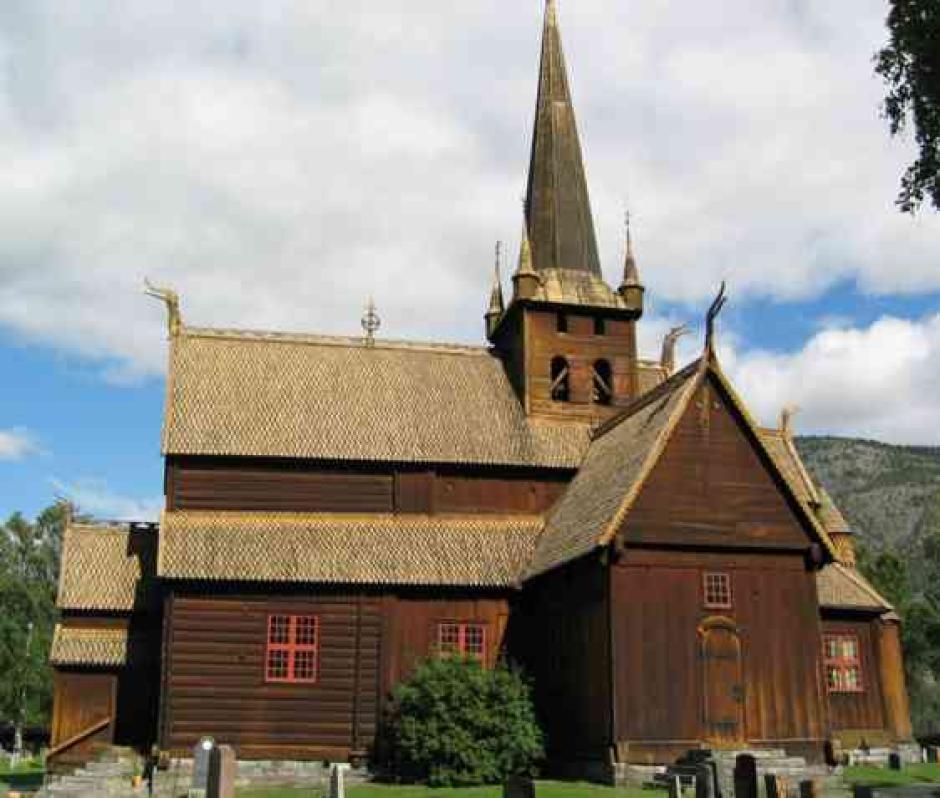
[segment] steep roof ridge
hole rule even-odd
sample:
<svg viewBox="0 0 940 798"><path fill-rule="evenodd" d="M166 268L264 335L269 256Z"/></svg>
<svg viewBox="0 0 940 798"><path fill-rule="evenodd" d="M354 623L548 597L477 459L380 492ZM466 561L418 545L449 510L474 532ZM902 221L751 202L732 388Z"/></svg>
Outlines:
<svg viewBox="0 0 940 798"><path fill-rule="evenodd" d="M229 328L185 327L181 333L182 337L226 340L253 341L272 343L303 344L370 349L385 349L418 351L447 354L485 355L492 356L491 350L486 346L445 342L414 341L401 339L376 339L368 346L364 337L328 335L295 332Z"/></svg>

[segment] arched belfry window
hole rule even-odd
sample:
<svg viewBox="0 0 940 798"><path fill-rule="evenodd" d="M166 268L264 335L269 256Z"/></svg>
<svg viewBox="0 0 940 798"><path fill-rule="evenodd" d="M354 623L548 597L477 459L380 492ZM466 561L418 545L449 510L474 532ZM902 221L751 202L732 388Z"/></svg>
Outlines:
<svg viewBox="0 0 940 798"><path fill-rule="evenodd" d="M612 375L610 363L606 360L601 359L596 361L593 365L592 386L592 399L594 403L605 405L610 404L613 396L612 379Z"/></svg>
<svg viewBox="0 0 940 798"><path fill-rule="evenodd" d="M553 401L564 402L569 401L570 394L569 387L569 366L567 360L563 357L557 356L552 359L550 372L551 376L550 396Z"/></svg>

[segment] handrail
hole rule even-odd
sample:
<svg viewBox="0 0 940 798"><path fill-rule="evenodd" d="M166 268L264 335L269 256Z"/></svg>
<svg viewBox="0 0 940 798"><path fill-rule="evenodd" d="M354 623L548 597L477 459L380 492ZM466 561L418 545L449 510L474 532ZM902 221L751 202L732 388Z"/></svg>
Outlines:
<svg viewBox="0 0 940 798"><path fill-rule="evenodd" d="M108 716L97 721L61 743L48 750L46 755L47 759L55 756L68 749L104 728L113 722L113 716Z"/></svg>

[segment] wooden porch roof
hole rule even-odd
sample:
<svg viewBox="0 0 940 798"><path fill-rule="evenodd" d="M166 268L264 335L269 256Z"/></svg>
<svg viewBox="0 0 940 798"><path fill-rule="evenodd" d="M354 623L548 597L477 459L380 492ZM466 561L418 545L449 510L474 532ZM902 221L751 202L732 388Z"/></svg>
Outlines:
<svg viewBox="0 0 940 798"><path fill-rule="evenodd" d="M129 637L127 629L117 628L89 628L69 627L58 624L55 627L50 653L50 663L57 666L80 665L111 666L121 666L126 663Z"/></svg>

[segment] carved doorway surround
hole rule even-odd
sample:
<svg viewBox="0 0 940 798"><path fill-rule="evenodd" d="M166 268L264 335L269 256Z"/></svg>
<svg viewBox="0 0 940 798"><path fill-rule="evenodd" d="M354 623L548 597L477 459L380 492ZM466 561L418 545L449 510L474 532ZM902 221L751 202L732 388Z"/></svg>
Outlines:
<svg viewBox="0 0 940 798"><path fill-rule="evenodd" d="M744 741L745 735L744 725L746 693L744 681L742 646L739 627L732 619L724 616L712 616L703 620L697 630L699 636L703 686L703 705L702 710L704 739L714 748L736 747Z"/></svg>

